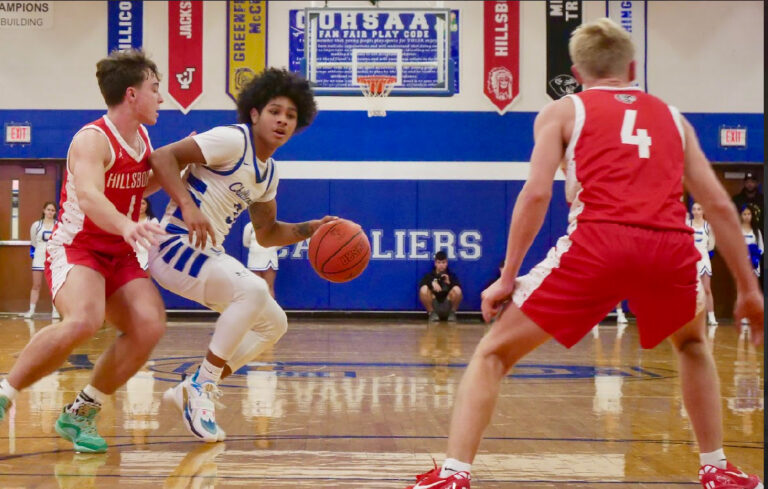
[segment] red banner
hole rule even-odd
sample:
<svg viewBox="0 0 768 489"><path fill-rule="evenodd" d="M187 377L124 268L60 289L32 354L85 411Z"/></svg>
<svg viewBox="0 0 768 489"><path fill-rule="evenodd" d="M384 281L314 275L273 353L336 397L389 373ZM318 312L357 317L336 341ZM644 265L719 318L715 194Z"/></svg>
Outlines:
<svg viewBox="0 0 768 489"><path fill-rule="evenodd" d="M184 114L188 112L195 101L202 95L203 89L203 0L183 1L170 0L168 4L168 88L170 97L177 103Z"/></svg>
<svg viewBox="0 0 768 489"><path fill-rule="evenodd" d="M484 93L497 108L499 114L503 114L519 94L519 54L520 50L519 25L519 1L484 1Z"/></svg>

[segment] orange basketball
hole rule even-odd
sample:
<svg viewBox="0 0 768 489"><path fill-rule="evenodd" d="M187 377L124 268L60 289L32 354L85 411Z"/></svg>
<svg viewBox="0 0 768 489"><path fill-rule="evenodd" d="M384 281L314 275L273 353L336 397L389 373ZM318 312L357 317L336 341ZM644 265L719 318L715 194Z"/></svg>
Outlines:
<svg viewBox="0 0 768 489"><path fill-rule="evenodd" d="M311 237L308 251L310 263L317 274L329 281L338 283L350 281L360 275L367 266L370 258L370 245L367 236L358 224L345 219L338 219L321 225Z"/></svg>

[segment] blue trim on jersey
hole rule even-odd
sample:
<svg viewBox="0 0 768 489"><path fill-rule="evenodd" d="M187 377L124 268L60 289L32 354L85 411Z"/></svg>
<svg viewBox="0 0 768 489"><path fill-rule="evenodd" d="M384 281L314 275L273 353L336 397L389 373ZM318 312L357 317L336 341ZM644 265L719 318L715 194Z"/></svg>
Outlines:
<svg viewBox="0 0 768 489"><path fill-rule="evenodd" d="M201 194L205 193L207 189L207 184L202 181L196 177L190 172L187 177L187 181L189 185Z"/></svg>
<svg viewBox="0 0 768 489"><path fill-rule="evenodd" d="M168 233L175 234L188 234L188 230L187 230L176 225L171 223L168 223L165 228L165 229Z"/></svg>
<svg viewBox="0 0 768 489"><path fill-rule="evenodd" d="M257 183L262 183L265 179L267 174L261 175L259 170L258 161L255 145L253 138L249 138L252 151L253 165ZM267 167L267 172L269 171L269 167Z"/></svg>
<svg viewBox="0 0 768 489"><path fill-rule="evenodd" d="M209 257L201 252L193 261L189 271L189 275L194 278L198 277L200 271L203 265Z"/></svg>
<svg viewBox="0 0 768 489"><path fill-rule="evenodd" d="M183 245L180 241L179 243L177 243L165 253L162 257L162 258L166 263L170 263L170 262L175 256L178 253L179 249L183 247Z"/></svg>
<svg viewBox="0 0 768 489"><path fill-rule="evenodd" d="M197 198L197 197L191 190L187 189L189 194L197 207L200 208L201 206L201 200ZM183 220L182 211L181 213L180 207L177 207L173 214L173 217L175 217L180 220Z"/></svg>
<svg viewBox="0 0 768 489"><path fill-rule="evenodd" d="M158 250L161 251L166 248L166 247L172 243L177 241L178 240L182 238L178 235L168 239L159 245Z"/></svg>
<svg viewBox="0 0 768 489"><path fill-rule="evenodd" d="M243 162L247 151L247 147L249 138L248 137L245 130L239 125L232 125L228 127L234 127L238 129L242 132L245 139L245 144L243 154L237 164L230 170L225 171L215 170L205 165L201 166L204 168L214 173L224 176L230 175L239 169Z"/></svg>
<svg viewBox="0 0 768 489"><path fill-rule="evenodd" d="M274 167L274 160L270 159L269 162L268 173L269 171L269 179L267 185L265 189L265 193L269 189L275 172Z"/></svg>
<svg viewBox="0 0 768 489"><path fill-rule="evenodd" d="M185 247L184 251L182 253L173 268L179 271L183 271L184 268L187 262L191 257L195 250L189 247Z"/></svg>

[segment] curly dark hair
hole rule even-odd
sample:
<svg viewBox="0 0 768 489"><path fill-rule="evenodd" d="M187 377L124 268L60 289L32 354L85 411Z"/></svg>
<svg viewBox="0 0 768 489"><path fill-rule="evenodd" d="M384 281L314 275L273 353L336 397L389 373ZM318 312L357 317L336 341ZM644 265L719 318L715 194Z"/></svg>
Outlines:
<svg viewBox="0 0 768 489"><path fill-rule="evenodd" d="M273 68L268 68L248 82L240 93L237 99L238 120L242 123L251 124L250 110L254 108L260 113L270 100L282 96L289 98L297 106L297 130L308 126L313 120L317 112L317 108L309 82L300 75L283 69Z"/></svg>
<svg viewBox="0 0 768 489"><path fill-rule="evenodd" d="M160 81L160 76L156 64L140 49L132 49L124 51L114 50L109 56L98 61L96 75L99 87L107 106L112 107L120 104L124 100L127 87L139 87L143 81L149 78L149 73L153 73Z"/></svg>

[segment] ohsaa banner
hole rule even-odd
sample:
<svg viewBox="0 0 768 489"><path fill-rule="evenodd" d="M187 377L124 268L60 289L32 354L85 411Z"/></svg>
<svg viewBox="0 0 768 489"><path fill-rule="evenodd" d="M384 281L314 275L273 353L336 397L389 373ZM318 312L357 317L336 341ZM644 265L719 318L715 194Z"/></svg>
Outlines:
<svg viewBox="0 0 768 489"><path fill-rule="evenodd" d="M519 94L519 53L520 49L519 34L519 1L484 1L484 93L497 108L499 114L503 114Z"/></svg>
<svg viewBox="0 0 768 489"><path fill-rule="evenodd" d="M235 101L244 86L256 75L265 69L267 60L267 0L227 0L228 21L227 32L227 59L228 63L227 74L227 93Z"/></svg>
<svg viewBox="0 0 768 489"><path fill-rule="evenodd" d="M168 87L170 97L179 106L182 113L186 114L203 93L203 0L187 1L170 0L168 4L168 64L169 68Z"/></svg>
<svg viewBox="0 0 768 489"><path fill-rule="evenodd" d="M143 1L108 1L108 47L107 52L110 53L116 50L123 51L142 47L143 41Z"/></svg>
<svg viewBox="0 0 768 489"><path fill-rule="evenodd" d="M570 69L572 64L569 54L568 45L572 31L582 23L582 0L547 0L546 5L547 15L546 19L547 37L547 83L546 92L552 99L556 100L566 95L575 93L581 90L580 84L572 74Z"/></svg>
<svg viewBox="0 0 768 489"><path fill-rule="evenodd" d="M635 84L647 91L647 72L646 67L647 45L647 27L646 23L647 13L647 6L646 1L622 1L606 0L606 16L623 27L631 36L635 49Z"/></svg>

